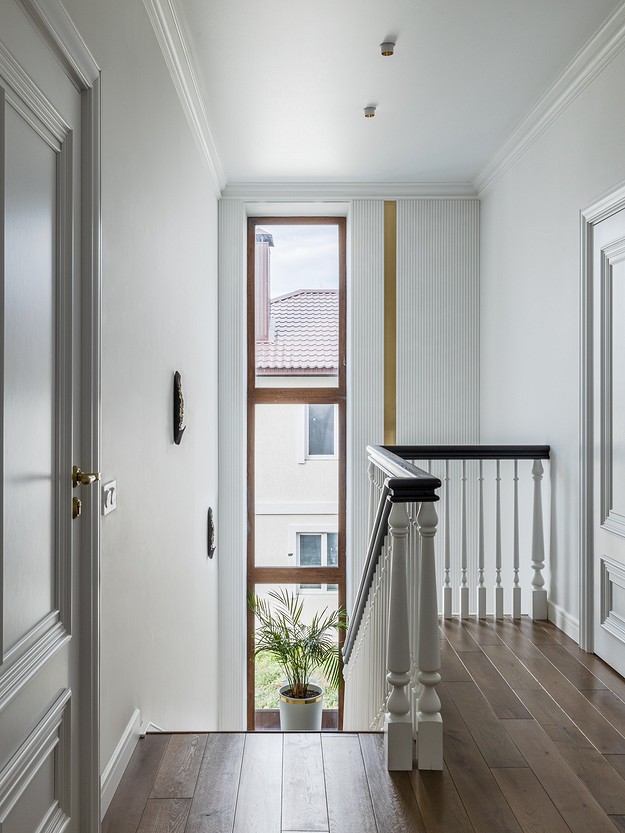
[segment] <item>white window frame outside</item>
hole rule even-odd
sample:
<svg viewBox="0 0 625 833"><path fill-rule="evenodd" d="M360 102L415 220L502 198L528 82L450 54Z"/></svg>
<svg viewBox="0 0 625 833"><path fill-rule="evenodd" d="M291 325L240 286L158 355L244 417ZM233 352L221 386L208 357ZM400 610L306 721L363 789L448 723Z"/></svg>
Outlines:
<svg viewBox="0 0 625 833"><path fill-rule="evenodd" d="M302 461L305 462L311 460L338 460L338 433L339 429L338 420L338 405L334 403L328 406L334 409L333 414L334 418L333 429L333 443L334 451L331 455L311 454L309 452L309 404L303 405L303 450Z"/></svg>
<svg viewBox="0 0 625 833"><path fill-rule="evenodd" d="M338 528L337 524L325 524L310 524L305 526L293 525L289 526L289 552L294 553L296 560L296 565L300 567L300 556L299 539L300 535L321 535L321 563L319 566L327 566L327 557L328 545L327 538L328 534L338 534ZM304 595L314 595L337 592L333 589L328 590L328 583L322 583L320 588L304 588L299 583L296 587L296 593Z"/></svg>

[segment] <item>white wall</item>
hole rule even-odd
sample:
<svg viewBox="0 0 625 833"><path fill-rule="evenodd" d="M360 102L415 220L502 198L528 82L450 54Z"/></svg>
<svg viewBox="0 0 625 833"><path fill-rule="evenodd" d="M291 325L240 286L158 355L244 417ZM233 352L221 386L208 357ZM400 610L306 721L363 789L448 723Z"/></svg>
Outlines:
<svg viewBox="0 0 625 833"><path fill-rule="evenodd" d="M576 624L579 614L579 550L578 517L579 464L579 338L580 210L625 179L625 112L621 104L625 79L625 53L620 53L481 200L481 441L485 443L548 443L552 445L553 513L550 597Z"/></svg>
<svg viewBox="0 0 625 833"><path fill-rule="evenodd" d="M102 69L103 359L103 480L118 480L118 509L102 521L101 765L106 765L135 708L146 718L168 729L211 729L217 724L217 559L208 562L206 550L206 513L217 497L217 205L208 176L194 142L141 0L67 0L66 7ZM179 448L172 443L172 380L175 369L182 373L187 429Z"/></svg>

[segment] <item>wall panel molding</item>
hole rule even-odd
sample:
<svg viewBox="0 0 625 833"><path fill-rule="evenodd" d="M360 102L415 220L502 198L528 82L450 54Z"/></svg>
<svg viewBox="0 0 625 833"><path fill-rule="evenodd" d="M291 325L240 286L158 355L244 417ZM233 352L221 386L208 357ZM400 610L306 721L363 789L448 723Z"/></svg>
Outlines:
<svg viewBox="0 0 625 833"><path fill-rule="evenodd" d="M219 208L219 409L218 522L219 536L217 552L219 591L219 638L220 642L219 729L244 730L246 726L246 645L247 623L245 603L247 580L247 499L246 495L247 467L246 270L246 217L243 203L236 201L220 201Z"/></svg>
<svg viewBox="0 0 625 833"><path fill-rule="evenodd" d="M70 783L69 762L69 714L71 690L67 689L59 697L0 773L0 829L2 827L19 800L26 791L47 759L54 754L54 800L45 816L45 820L38 829L42 833L63 829L69 820Z"/></svg>
<svg viewBox="0 0 625 833"><path fill-rule="evenodd" d="M348 315L347 326L348 348L347 417L347 551L349 555L347 578L347 598L349 610L360 580L367 549L369 488L366 445L383 443L384 434L384 200L370 200L353 200L349 219L349 234L348 249L351 254L351 266L348 270Z"/></svg>

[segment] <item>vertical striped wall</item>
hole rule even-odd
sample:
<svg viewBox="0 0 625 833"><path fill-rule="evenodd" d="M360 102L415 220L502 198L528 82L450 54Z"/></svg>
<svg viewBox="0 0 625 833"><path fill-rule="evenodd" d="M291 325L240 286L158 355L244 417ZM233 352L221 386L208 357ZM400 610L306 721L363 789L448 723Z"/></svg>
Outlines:
<svg viewBox="0 0 625 833"><path fill-rule="evenodd" d="M478 443L479 436L479 200L436 199L432 200L399 200L397 212L397 443L437 444Z"/></svg>
<svg viewBox="0 0 625 833"><path fill-rule="evenodd" d="M216 556L218 561L220 650L220 682L219 729L241 730L246 728L246 576L247 519L246 512L247 444L246 421L246 220L243 204L237 200L221 200L219 204L219 463L219 500Z"/></svg>
<svg viewBox="0 0 625 833"><path fill-rule="evenodd" d="M368 444L382 444L384 429L384 205L383 200L357 200L352 203L349 221L351 262L348 280L348 379L347 402L347 550L348 554L347 587L348 608L357 588L366 554L367 540L368 483L365 450Z"/></svg>

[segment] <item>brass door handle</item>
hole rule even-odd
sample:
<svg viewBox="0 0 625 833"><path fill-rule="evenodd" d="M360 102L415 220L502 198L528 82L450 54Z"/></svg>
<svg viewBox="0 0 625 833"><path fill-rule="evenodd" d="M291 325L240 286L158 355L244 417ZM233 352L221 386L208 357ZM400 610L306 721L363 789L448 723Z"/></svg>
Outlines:
<svg viewBox="0 0 625 833"><path fill-rule="evenodd" d="M90 485L96 481L100 481L101 477L100 472L84 472L78 467L74 465L72 472L72 482L74 488L79 485Z"/></svg>

